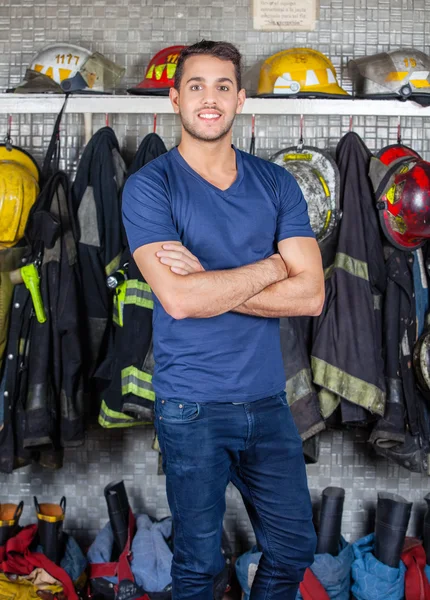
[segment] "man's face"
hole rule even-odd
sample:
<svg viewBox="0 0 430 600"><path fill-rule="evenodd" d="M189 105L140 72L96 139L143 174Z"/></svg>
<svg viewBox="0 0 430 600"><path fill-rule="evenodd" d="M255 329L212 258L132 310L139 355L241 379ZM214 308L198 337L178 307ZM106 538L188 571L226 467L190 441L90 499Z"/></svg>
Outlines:
<svg viewBox="0 0 430 600"><path fill-rule="evenodd" d="M232 127L235 115L240 113L245 99L245 90L238 91L237 86L234 66L232 62L205 55L186 58L179 92L173 87L170 92L170 96L174 110L180 116L183 127L193 138L204 141L214 142L220 140L228 134Z"/></svg>

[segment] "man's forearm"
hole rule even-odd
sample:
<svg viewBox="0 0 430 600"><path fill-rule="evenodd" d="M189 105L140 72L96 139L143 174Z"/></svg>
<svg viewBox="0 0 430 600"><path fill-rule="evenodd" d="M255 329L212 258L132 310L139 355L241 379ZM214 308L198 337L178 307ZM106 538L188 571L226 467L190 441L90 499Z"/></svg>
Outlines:
<svg viewBox="0 0 430 600"><path fill-rule="evenodd" d="M321 286L320 282L310 278L308 274L300 274L276 283L269 286L239 306L233 309L233 312L254 316L270 318L276 318L294 316L315 316L320 314L324 300L324 290Z"/></svg>
<svg viewBox="0 0 430 600"><path fill-rule="evenodd" d="M279 255L274 255L268 258L249 265L228 270L206 271L191 274L181 280L172 298L170 314L178 319L187 318L207 318L219 315L232 310L274 283L281 281L286 277L286 269L282 259Z"/></svg>

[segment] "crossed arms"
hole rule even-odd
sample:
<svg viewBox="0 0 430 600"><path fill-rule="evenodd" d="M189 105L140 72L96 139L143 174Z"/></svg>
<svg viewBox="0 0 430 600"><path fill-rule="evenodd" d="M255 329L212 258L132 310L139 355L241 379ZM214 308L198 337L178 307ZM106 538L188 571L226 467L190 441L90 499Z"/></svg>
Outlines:
<svg viewBox="0 0 430 600"><path fill-rule="evenodd" d="M279 242L278 247L279 252L263 260L233 269L205 271L196 257L178 242L159 242L148 244L137 249L133 256L142 274L167 312L175 319L194 318L208 318L232 311L244 314L261 317L316 316L320 314L324 303L324 279L320 252L317 243L313 238L293 237Z"/></svg>

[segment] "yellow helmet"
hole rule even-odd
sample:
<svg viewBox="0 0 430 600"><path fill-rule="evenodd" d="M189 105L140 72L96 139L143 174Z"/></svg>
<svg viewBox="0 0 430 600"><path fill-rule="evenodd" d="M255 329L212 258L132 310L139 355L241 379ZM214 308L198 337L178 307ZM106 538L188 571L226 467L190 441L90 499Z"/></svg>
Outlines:
<svg viewBox="0 0 430 600"><path fill-rule="evenodd" d="M39 191L39 169L31 156L24 151L15 147L9 150L4 146L0 146L0 248L8 248L15 245L22 239L30 210L37 198Z"/></svg>
<svg viewBox="0 0 430 600"><path fill-rule="evenodd" d="M346 91L341 88L338 83L334 66L326 56L320 52L309 48L292 48L273 55L266 60L261 67L257 95L291 96L304 93L311 96L342 95L347 95Z"/></svg>

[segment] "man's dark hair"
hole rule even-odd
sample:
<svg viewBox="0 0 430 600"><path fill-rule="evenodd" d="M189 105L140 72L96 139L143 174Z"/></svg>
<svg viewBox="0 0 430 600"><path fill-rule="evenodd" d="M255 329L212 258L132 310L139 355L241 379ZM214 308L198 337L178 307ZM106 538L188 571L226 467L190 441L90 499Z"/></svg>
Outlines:
<svg viewBox="0 0 430 600"><path fill-rule="evenodd" d="M183 49L179 57L177 64L174 81L174 85L175 89L179 90L183 73L184 64L187 58L196 55L209 55L225 61L230 61L234 64L236 80L239 91L241 88L241 64L242 56L236 47L231 43L220 41L211 41L203 40Z"/></svg>

